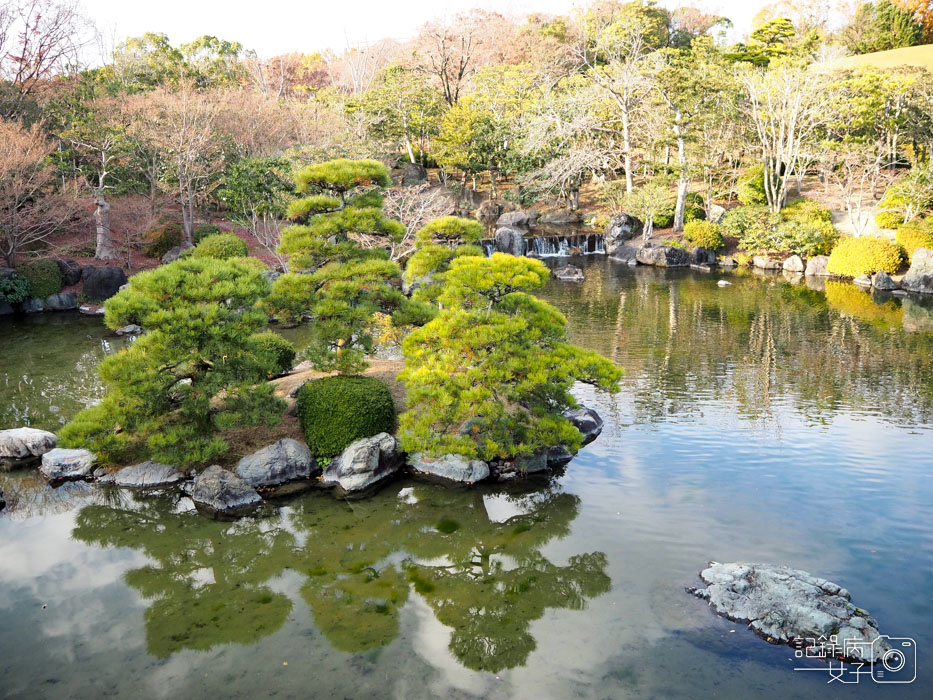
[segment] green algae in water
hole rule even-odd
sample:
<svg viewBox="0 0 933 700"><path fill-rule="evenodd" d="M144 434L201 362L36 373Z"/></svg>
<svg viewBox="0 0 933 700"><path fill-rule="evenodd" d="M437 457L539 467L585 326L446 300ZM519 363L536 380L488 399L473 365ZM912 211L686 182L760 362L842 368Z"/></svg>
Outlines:
<svg viewBox="0 0 933 700"><path fill-rule="evenodd" d="M460 529L460 524L456 521L446 518L439 521L435 527L440 532L446 534L451 534Z"/></svg>

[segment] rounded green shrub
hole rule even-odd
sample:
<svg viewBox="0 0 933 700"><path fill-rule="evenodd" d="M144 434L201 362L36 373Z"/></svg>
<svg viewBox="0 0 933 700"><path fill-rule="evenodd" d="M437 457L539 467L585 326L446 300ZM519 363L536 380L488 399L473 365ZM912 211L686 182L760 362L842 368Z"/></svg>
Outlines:
<svg viewBox="0 0 933 700"><path fill-rule="evenodd" d="M224 260L234 258L245 257L249 254L246 242L234 234L222 233L208 236L201 241L193 250L191 254L195 257L206 257Z"/></svg>
<svg viewBox="0 0 933 700"><path fill-rule="evenodd" d="M686 224L694 221L701 221L706 219L706 213L702 206L688 204L685 208L685 215L684 220Z"/></svg>
<svg viewBox="0 0 933 700"><path fill-rule="evenodd" d="M199 224L194 230L192 238L193 242L197 245L203 239L222 232L219 227L213 224Z"/></svg>
<svg viewBox="0 0 933 700"><path fill-rule="evenodd" d="M452 216L444 216L432 221L420 229L416 234L416 244L420 246L436 242L441 243L475 243L482 239L485 229L481 223L475 220Z"/></svg>
<svg viewBox="0 0 933 700"><path fill-rule="evenodd" d="M901 246L906 254L908 262L912 262L913 252L918 248L933 249L933 216L925 221L912 221L899 227L896 234L896 243Z"/></svg>
<svg viewBox="0 0 933 700"><path fill-rule="evenodd" d="M386 384L374 378L361 376L332 376L310 381L299 389L297 400L297 408L300 427L314 457L326 459L337 456L354 441L384 432L394 433L396 422L396 414L391 394Z"/></svg>
<svg viewBox="0 0 933 700"><path fill-rule="evenodd" d="M61 270L56 262L50 259L42 259L28 262L18 267L18 274L27 280L30 297L43 298L57 293L63 288L63 279Z"/></svg>
<svg viewBox="0 0 933 700"><path fill-rule="evenodd" d="M8 304L15 304L24 301L30 297L29 282L19 274L14 273L6 276L0 277L0 302L4 302Z"/></svg>
<svg viewBox="0 0 933 700"><path fill-rule="evenodd" d="M145 242L145 253L147 257L160 258L171 249L180 245L183 240L183 230L181 224L174 222L165 222L143 235L143 239Z"/></svg>
<svg viewBox="0 0 933 700"><path fill-rule="evenodd" d="M296 353L292 343L273 331L266 331L252 335L250 339L250 344L254 353L264 365L269 376L277 376L289 371L292 367Z"/></svg>
<svg viewBox="0 0 933 700"><path fill-rule="evenodd" d="M724 243L721 231L719 226L711 222L698 220L686 223L684 229L684 237L687 241L696 246L700 246L714 251L722 248Z"/></svg>
<svg viewBox="0 0 933 700"><path fill-rule="evenodd" d="M847 277L855 277L865 274L870 275L880 271L895 273L902 263L902 254L899 246L884 238L864 236L843 238L832 250L827 265L827 271L832 274Z"/></svg>
<svg viewBox="0 0 933 700"><path fill-rule="evenodd" d="M820 219L786 218L777 225L775 230L779 251L786 251L806 257L829 254L839 239L839 234L831 222Z"/></svg>
<svg viewBox="0 0 933 700"><path fill-rule="evenodd" d="M783 211L786 217L789 217L799 221L819 221L829 223L832 221L832 215L830 210L820 203L814 200L806 198L801 198L786 205Z"/></svg>
<svg viewBox="0 0 933 700"><path fill-rule="evenodd" d="M673 212L669 213L659 213L654 216L654 227L657 229L661 229L670 228L673 224L674 216Z"/></svg>
<svg viewBox="0 0 933 700"><path fill-rule="evenodd" d="M889 229L895 229L903 224L903 215L898 212L889 210L886 210L875 213L874 220L879 227Z"/></svg>
<svg viewBox="0 0 933 700"><path fill-rule="evenodd" d="M764 167L761 163L748 169L741 180L737 183L736 193L740 203L744 205L756 205L765 204L767 200L766 197L764 183Z"/></svg>

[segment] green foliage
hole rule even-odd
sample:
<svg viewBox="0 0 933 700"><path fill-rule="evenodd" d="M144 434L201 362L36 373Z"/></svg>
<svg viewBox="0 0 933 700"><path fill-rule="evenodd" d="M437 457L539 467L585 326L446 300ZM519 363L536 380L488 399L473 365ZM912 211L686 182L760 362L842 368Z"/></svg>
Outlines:
<svg viewBox="0 0 933 700"><path fill-rule="evenodd" d="M416 233L415 242L419 246L437 242L446 244L457 243L474 244L481 240L485 232L483 225L476 220L452 216L445 216L434 220L423 227Z"/></svg>
<svg viewBox="0 0 933 700"><path fill-rule="evenodd" d="M469 255L452 260L440 298L442 309L434 320L409 334L404 343L406 368L399 378L407 384L408 410L400 418L400 438L405 451L434 454L457 453L484 459L511 458L533 454L547 447L562 444L574 450L582 439L575 427L559 414L564 408L575 405L568 391L575 381L587 382L609 391L615 391L622 371L597 354L566 344L566 321L557 309L525 292L543 286L549 275L548 268L539 261L496 253L490 258Z"/></svg>
<svg viewBox="0 0 933 700"><path fill-rule="evenodd" d="M800 198L786 205L783 210L786 216L803 221L821 221L827 223L831 223L832 219L832 213L827 207L814 200L806 198Z"/></svg>
<svg viewBox="0 0 933 700"><path fill-rule="evenodd" d="M662 245L678 248L684 250L689 250L689 246L685 242L678 240L666 240L662 241Z"/></svg>
<svg viewBox="0 0 933 700"><path fill-rule="evenodd" d="M388 169L384 164L374 160L361 160L337 159L307 166L295 173L296 191L300 194L327 191L337 192L343 195L358 188L379 187L388 187L392 184Z"/></svg>
<svg viewBox="0 0 933 700"><path fill-rule="evenodd" d="M899 177L890 185L878 205L875 220L878 225L887 228L897 228L900 224L908 222L923 212L933 207L933 171L929 166L923 167L917 166Z"/></svg>
<svg viewBox="0 0 933 700"><path fill-rule="evenodd" d="M302 386L298 393L297 402L299 423L309 448L317 459L336 457L352 442L384 432L393 433L396 425L396 413L391 393L384 383L375 378L360 376L335 376L313 380Z"/></svg>
<svg viewBox="0 0 933 700"><path fill-rule="evenodd" d="M223 184L216 194L231 214L231 220L239 225L252 230L258 220L264 217L280 218L284 215L286 202L293 186L288 178L289 166L287 160L272 158L244 158L231 165L224 174Z"/></svg>
<svg viewBox="0 0 933 700"><path fill-rule="evenodd" d="M192 237L193 241L196 245L206 238L221 233L221 229L217 226L213 224L200 224L195 227Z"/></svg>
<svg viewBox="0 0 933 700"><path fill-rule="evenodd" d="M246 242L237 235L230 233L221 233L208 236L202 240L198 244L189 254L193 257L205 257L223 260L248 256L248 247Z"/></svg>
<svg viewBox="0 0 933 700"><path fill-rule="evenodd" d="M30 261L20 266L17 271L20 276L27 281L30 297L43 298L57 293L62 289L63 281L61 270L56 262L50 259L39 259Z"/></svg>
<svg viewBox="0 0 933 700"><path fill-rule="evenodd" d="M887 210L885 211L879 211L875 214L874 219L875 222L879 227L887 229L897 229L904 223L902 214L891 210Z"/></svg>
<svg viewBox="0 0 933 700"><path fill-rule="evenodd" d="M702 206L692 204L688 204L685 208L685 223L688 223L696 221L704 221L706 218L706 213Z"/></svg>
<svg viewBox="0 0 933 700"><path fill-rule="evenodd" d="M217 433L229 427L276 423L285 407L266 382L268 359L258 356L252 338L266 326L267 316L258 306L269 287L257 267L238 260L189 257L132 276L128 287L106 302L105 322L112 330L134 322L148 331L124 350L107 357L98 368L107 392L101 403L78 414L60 433L60 445L89 448L111 462L148 457L155 460L184 466L208 463L228 449Z"/></svg>
<svg viewBox="0 0 933 700"><path fill-rule="evenodd" d="M764 175L764 165L758 164L747 170L737 184L736 189L736 193L740 203L747 206L752 205L762 205L767 203L765 190Z"/></svg>
<svg viewBox="0 0 933 700"><path fill-rule="evenodd" d="M863 274L870 275L881 270L890 274L896 273L902 262L902 253L899 246L884 238L864 236L843 238L833 249L827 264L827 271L832 274L848 277L856 277Z"/></svg>
<svg viewBox="0 0 933 700"><path fill-rule="evenodd" d="M767 206L763 205L749 205L732 209L727 211L721 222L721 228L724 234L734 238L741 239L746 236L763 236L769 227L771 214Z"/></svg>
<svg viewBox="0 0 933 700"><path fill-rule="evenodd" d="M419 286L413 296L416 299L424 301L436 301L439 294L443 287L444 274L449 268L451 261L461 256L483 256L483 250L477 246L471 245L464 245L454 248L439 244L427 244L419 247L408 261L405 272L405 280L409 285L419 281Z"/></svg>
<svg viewBox="0 0 933 700"><path fill-rule="evenodd" d="M291 370L296 356L296 352L292 343L273 331L263 331L250 337L251 350L266 367L267 375L271 377L281 375Z"/></svg>
<svg viewBox="0 0 933 700"><path fill-rule="evenodd" d="M664 178L655 178L629 193L621 195L621 203L624 209L630 212L644 222L646 234L655 227L662 228L668 228L673 224L675 200L670 187L670 182Z"/></svg>
<svg viewBox="0 0 933 700"><path fill-rule="evenodd" d="M696 246L700 246L715 251L721 249L724 243L720 227L716 224L706 221L690 221L685 224L684 231L684 237L687 241Z"/></svg>
<svg viewBox="0 0 933 700"><path fill-rule="evenodd" d="M176 222L165 222L143 235L143 239L146 246L144 251L147 257L160 258L171 249L181 245L183 238L183 230L181 224Z"/></svg>
<svg viewBox="0 0 933 700"><path fill-rule="evenodd" d="M841 32L842 43L854 54L864 54L919 45L923 39L923 25L915 19L912 11L887 0L880 0L876 2L866 2L860 5L850 25Z"/></svg>
<svg viewBox="0 0 933 700"><path fill-rule="evenodd" d="M4 302L8 304L14 304L30 299L29 281L22 276L16 273L0 277L0 302Z"/></svg>
<svg viewBox="0 0 933 700"><path fill-rule="evenodd" d="M839 236L831 222L829 211L817 203L809 200L799 200L776 214L772 214L765 205L754 205L736 208L727 212L722 223L722 232L739 239L739 247L744 250L763 253L792 253L807 257L829 253Z"/></svg>
<svg viewBox="0 0 933 700"><path fill-rule="evenodd" d="M918 248L933 249L933 217L929 217L923 221L915 220L901 226L897 229L896 238L896 243L902 247L907 257L908 263L912 262L913 252Z"/></svg>

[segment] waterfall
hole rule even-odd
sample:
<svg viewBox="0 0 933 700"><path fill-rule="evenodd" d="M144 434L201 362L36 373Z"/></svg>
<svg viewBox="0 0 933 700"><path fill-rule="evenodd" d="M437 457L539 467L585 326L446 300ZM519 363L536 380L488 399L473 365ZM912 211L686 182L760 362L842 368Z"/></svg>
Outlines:
<svg viewBox="0 0 933 700"><path fill-rule="evenodd" d="M560 235L526 236L523 243L523 254L538 257L567 257L575 255L605 254L604 239L602 233L578 233L576 234ZM496 251L496 240L485 240L481 242L484 253L487 257Z"/></svg>

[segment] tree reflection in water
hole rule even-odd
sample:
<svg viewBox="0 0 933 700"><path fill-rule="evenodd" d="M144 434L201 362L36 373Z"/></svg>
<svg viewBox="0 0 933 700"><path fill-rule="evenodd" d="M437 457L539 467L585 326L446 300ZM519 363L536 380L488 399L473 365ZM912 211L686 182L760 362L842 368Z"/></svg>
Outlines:
<svg viewBox="0 0 933 700"><path fill-rule="evenodd" d="M89 505L80 510L73 536L84 543L141 549L154 563L126 573L125 581L151 602L145 614L149 652L162 658L182 649L205 649L229 643L249 644L281 628L292 607L292 600L270 588L269 581L290 568L308 577L301 591L322 634L340 651L356 653L381 647L399 635L399 611L412 594L421 595L441 622L453 629L449 650L469 669L493 671L523 665L536 644L529 625L549 608L583 609L587 600L610 590L606 555L600 552L572 555L565 566L552 563L540 551L549 541L566 536L579 508L579 499L552 486L500 494L518 514L499 522L489 518L482 491L455 491L428 484L392 486L369 501L340 502L325 494L311 493L272 516L229 522L210 521L190 512L179 512L179 498L126 496L109 505Z"/></svg>

